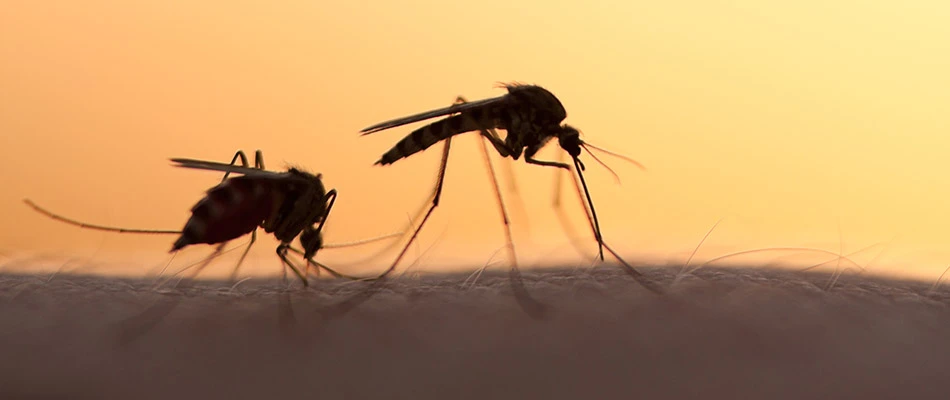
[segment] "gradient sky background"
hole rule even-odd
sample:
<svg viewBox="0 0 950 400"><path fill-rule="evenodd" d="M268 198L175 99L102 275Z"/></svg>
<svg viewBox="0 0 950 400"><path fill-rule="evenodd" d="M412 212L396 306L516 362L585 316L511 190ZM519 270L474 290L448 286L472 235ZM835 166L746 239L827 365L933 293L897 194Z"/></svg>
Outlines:
<svg viewBox="0 0 950 400"><path fill-rule="evenodd" d="M77 229L33 213L21 202L26 196L55 211L90 222L138 228L180 229L191 207L220 178L216 173L170 168L169 156L227 161L236 149L263 149L268 169L283 169L289 162L319 173L341 193L327 225L326 242L339 243L401 230L429 194L439 159L439 146L387 167L372 164L418 124L360 137L358 130L381 121L450 104L458 94L471 100L504 94L495 82L518 81L543 85L558 96L569 112L566 122L580 128L590 143L633 157L649 167L647 173L613 157L603 158L622 176L622 186L585 154L587 174L606 240L631 259L681 263L713 224L724 218L696 256L701 261L733 251L772 246L806 246L847 253L877 243L884 244L854 257L875 272L935 279L950 262L950 172L946 155L950 145L950 6L938 1L608 1L374 1L370 2L126 1L40 2L6 0L0 18L0 138L5 173L0 176L0 251L9 269L43 269L41 261L13 262L36 255L77 258L69 268L136 274L166 262L173 236L122 235ZM469 269L485 264L505 242L474 135L455 140L443 201L408 262L434 244L414 268L428 271L451 265ZM522 268L581 259L558 224L551 205L553 170L513 162L523 212L508 192ZM318 257L349 272L378 271L391 261L392 251L370 263L351 264L368 249L327 250ZM276 240L262 236L245 271L277 272ZM589 256L596 248L574 195L563 196ZM195 246L178 255L173 265L182 266L211 252L209 246ZM231 253L214 270L229 270L238 254ZM541 153L551 159L558 149L553 145Z"/></svg>

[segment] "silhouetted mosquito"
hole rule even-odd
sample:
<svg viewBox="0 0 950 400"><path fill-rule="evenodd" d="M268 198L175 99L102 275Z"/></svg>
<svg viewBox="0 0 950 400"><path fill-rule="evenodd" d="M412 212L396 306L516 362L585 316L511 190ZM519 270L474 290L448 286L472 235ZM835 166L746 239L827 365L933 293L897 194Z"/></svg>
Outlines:
<svg viewBox="0 0 950 400"><path fill-rule="evenodd" d="M424 150L440 141L444 141L443 153L431 205L411 238L389 269L379 276L384 277L395 268L439 202L442 188L451 140L454 135L478 130L481 136L488 140L502 157L509 157L517 161L523 152L526 163L572 170L571 166L565 163L539 160L534 157L539 150L552 139L557 138L559 146L571 156L586 199L585 208L590 225L599 246L599 257L602 261L604 247L620 261L628 273L642 283L641 274L605 243L600 232L600 227L583 173L585 166L579 158L582 149L607 168L589 149L593 149L627 160L642 168L638 162L624 156L599 148L581 140L577 128L561 123L566 117L566 112L560 101L549 91L537 85L506 84L507 94L497 97L467 103L460 95L452 106L429 111L373 125L360 131L365 135L391 128L436 117L452 115L417 129L405 137L379 159L376 164L387 165ZM514 254L507 214L498 189L497 179L489 161L489 168L505 225L508 246ZM503 141L494 129L505 129L507 134ZM517 260L513 259L513 268L517 269ZM644 285L650 289L656 291L651 285Z"/></svg>
<svg viewBox="0 0 950 400"><path fill-rule="evenodd" d="M339 245L324 245L321 231L337 196L336 189L326 190L321 180L322 176L291 168L286 172L265 171L262 152L258 150L255 155L254 168L248 167L248 160L243 151L237 151L230 164L200 160L177 158L171 159L178 167L219 171L226 172L222 182L208 190L205 197L192 206L192 215L181 231L140 229L131 229L89 224L55 214L37 205L28 199L23 200L35 210L51 218L84 228L123 233L180 234L170 252L175 252L193 244L218 244L217 248L196 271L195 275L220 253L229 241L251 233L251 239L232 273L232 281L256 239L257 227L263 228L266 233L273 233L280 243L275 251L284 264L291 269L307 287L307 272L312 263L338 277L358 279L338 272L313 259L320 248L349 246L401 235L397 233L354 243ZM301 255L308 263L303 274L286 255L289 250ZM295 249L290 244L298 235L303 251ZM231 173L242 175L228 179ZM239 158L243 166L234 165Z"/></svg>

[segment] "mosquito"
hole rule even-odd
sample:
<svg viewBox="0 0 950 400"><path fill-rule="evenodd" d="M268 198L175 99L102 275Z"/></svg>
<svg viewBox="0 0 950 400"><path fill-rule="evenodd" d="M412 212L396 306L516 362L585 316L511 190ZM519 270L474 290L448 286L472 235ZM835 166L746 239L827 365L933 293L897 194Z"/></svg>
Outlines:
<svg viewBox="0 0 950 400"><path fill-rule="evenodd" d="M169 230L132 229L83 223L51 212L37 205L28 199L23 200L33 209L51 218L84 228L123 233L168 234L179 234L170 251L174 253L190 245L199 244L218 244L217 248L195 272L196 274L221 252L229 241L250 233L251 239L232 273L232 281L257 237L257 228L263 228L266 233L272 233L281 242L275 251L284 264L291 269L302 282L304 286L308 286L307 273L313 264L339 278L359 279L338 272L313 259L320 248L339 247L370 242L402 234L396 233L349 244L325 245L322 238L322 229L337 196L335 188L327 191L322 182L322 174L312 174L292 167L285 172L265 171L262 152L256 150L254 168L249 167L244 151L237 151L230 164L183 158L170 159L177 167L221 171L226 173L221 182L207 191L205 196L191 208L192 214L181 231ZM299 254L308 262L303 273L287 256L288 250ZM290 244L298 237L303 250L294 249ZM232 173L241 175L227 179ZM234 165L239 158L242 166Z"/></svg>
<svg viewBox="0 0 950 400"><path fill-rule="evenodd" d="M579 158L582 149L590 154L595 160L613 173L591 150L592 149L627 160L644 169L641 164L629 158L592 145L580 139L580 131L572 126L560 123L566 118L566 110L554 94L540 86L513 83L498 85L509 92L501 96L470 102L459 96L454 105L384 122L363 129L361 133L365 135L400 126L441 116L452 115L417 129L410 133L384 154L375 164L388 165L426 149L438 142L444 141L443 153L431 205L408 243L391 267L379 276L384 277L394 269L433 211L438 206L452 137L459 134L476 131L491 144L501 156L517 160L524 154L525 162L535 165L553 167L571 171L571 165L561 162L540 160L534 157L550 140L556 138L560 147L572 157L574 169L580 180L586 200L585 208L590 225L598 244L598 256L602 262L604 247L621 262L627 273L643 283L642 274L623 259L603 240L600 230L600 226L583 173L585 165ZM508 246L514 254L506 210L498 190L498 183L489 160L488 165L494 185L501 214L505 224ZM495 129L504 129L508 133L503 140ZM652 290L657 290L649 285L644 285ZM518 268L515 259L514 268Z"/></svg>

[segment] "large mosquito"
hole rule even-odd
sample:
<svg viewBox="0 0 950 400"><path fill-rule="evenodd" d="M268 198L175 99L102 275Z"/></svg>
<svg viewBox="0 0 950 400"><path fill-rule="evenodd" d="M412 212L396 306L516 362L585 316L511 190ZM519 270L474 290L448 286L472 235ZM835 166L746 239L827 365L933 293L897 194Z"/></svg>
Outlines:
<svg viewBox="0 0 950 400"><path fill-rule="evenodd" d="M312 174L292 167L286 172L265 171L262 151L256 150L254 168L249 167L247 157L243 151L237 151L230 164L183 158L171 159L178 167L226 172L222 182L208 190L205 196L191 208L192 215L181 231L165 230L130 229L83 223L51 212L37 205L28 199L23 200L33 209L51 218L84 228L123 233L180 234L169 252L175 252L193 244L217 244L216 251L194 272L194 276L220 253L229 241L250 233L251 239L232 273L232 281L256 239L258 227L273 235L281 242L275 251L284 264L308 287L307 273L311 265L315 265L338 277L358 279L338 272L313 259L320 248L348 246L365 243L402 234L396 233L349 244L325 245L322 238L322 229L337 196L335 188L327 191L321 180L322 174ZM288 250L300 254L308 262L303 273L287 256ZM294 249L290 244L298 237L303 250ZM231 173L241 175L229 179ZM242 166L234 165L239 158Z"/></svg>
<svg viewBox="0 0 950 400"><path fill-rule="evenodd" d="M410 240L390 268L379 276L384 277L394 269L433 211L438 206L452 137L459 134L478 130L481 136L489 141L501 156L517 160L523 154L526 163L571 170L571 165L560 162L539 160L535 158L536 153L552 139L557 138L559 146L571 156L586 198L585 208L590 225L599 247L598 257L603 261L604 247L623 264L627 273L643 283L642 274L629 264L604 242L592 200L583 173L585 165L579 158L582 149L588 152L595 160L604 165L590 149L596 150L625 159L643 168L639 163L626 157L592 145L581 140L577 128L561 123L566 117L566 110L558 99L549 91L537 85L513 84L500 85L509 91L506 95L470 102L459 96L452 106L429 111L380 123L366 128L360 132L364 135L436 117L451 115L415 130L401 140L378 160L376 164L387 165L422 151L440 141L445 143L436 185L429 208ZM505 226L508 243L513 258L513 248L507 214L498 189L497 180L489 160L488 164ZM507 130L507 136L502 140L495 129ZM513 268L518 268L515 259ZM644 285L652 290L657 290L648 285Z"/></svg>

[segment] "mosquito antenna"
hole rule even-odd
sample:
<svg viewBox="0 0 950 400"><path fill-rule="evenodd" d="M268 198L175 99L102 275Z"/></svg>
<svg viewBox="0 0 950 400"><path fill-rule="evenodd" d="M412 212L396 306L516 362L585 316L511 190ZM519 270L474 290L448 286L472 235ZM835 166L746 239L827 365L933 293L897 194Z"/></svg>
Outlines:
<svg viewBox="0 0 950 400"><path fill-rule="evenodd" d="M160 230L138 229L131 229L92 224L85 223L56 214L41 207L28 199L23 199L25 203L36 211L48 217L65 223L83 228L122 233L162 234L181 234L181 230Z"/></svg>
<svg viewBox="0 0 950 400"><path fill-rule="evenodd" d="M583 168L583 165L577 157L573 157L574 162L577 173L580 178L590 210L595 232L595 236L598 242L599 250L599 258L604 262L603 249L603 243L598 220L586 182L582 172Z"/></svg>
<svg viewBox="0 0 950 400"><path fill-rule="evenodd" d="M82 228L101 230L113 232L124 233L155 234L182 234L181 230L159 230L123 228L92 224L80 222L54 213L39 206L28 199L23 199L25 203L38 212L56 220ZM323 245L322 248L338 248L354 246L373 242L405 234L405 231L381 235L376 237L349 242L328 244Z"/></svg>
<svg viewBox="0 0 950 400"><path fill-rule="evenodd" d="M593 149L624 160L629 162L637 166L642 170L646 171L647 169L644 165L637 161L627 156L613 152L597 146L593 145L588 142L584 142L580 145L585 148L589 147ZM590 153L589 149L586 150Z"/></svg>
<svg viewBox="0 0 950 400"><path fill-rule="evenodd" d="M622 184L619 175L611 168L586 147L582 146L587 153L591 155L592 158L610 172L613 176L617 184Z"/></svg>

